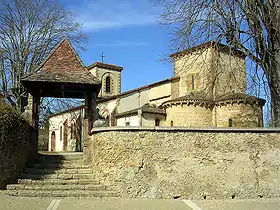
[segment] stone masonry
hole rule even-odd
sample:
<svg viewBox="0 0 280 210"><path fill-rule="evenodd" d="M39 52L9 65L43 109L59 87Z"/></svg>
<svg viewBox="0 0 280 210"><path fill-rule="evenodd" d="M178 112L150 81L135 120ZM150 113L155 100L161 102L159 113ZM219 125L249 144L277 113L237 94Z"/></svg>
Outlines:
<svg viewBox="0 0 280 210"><path fill-rule="evenodd" d="M158 127L152 128L134 127L136 128L103 128L95 129L89 140L85 153L94 170L94 176L104 184L114 186L121 196L130 197L155 198L166 198L217 199L224 199L234 197L238 199L264 197L268 198L279 197L280 191L279 169L280 165L280 146L279 130L255 129L209 129L163 128Z"/></svg>
<svg viewBox="0 0 280 210"><path fill-rule="evenodd" d="M7 185L7 190L2 191L5 195L28 197L32 196L49 197L115 197L119 195L116 192L103 185L101 185L99 181L94 178L91 166L84 164L82 153L41 153L37 154L36 163L30 163L27 168L25 168L23 172L18 174L17 180Z"/></svg>
<svg viewBox="0 0 280 210"><path fill-rule="evenodd" d="M0 98L0 189L4 189L7 183L15 178L17 173L23 169L28 161L30 161L35 157L37 150L37 143L35 140L35 135L34 128L30 127L29 123L22 118L19 113L14 110L2 100Z"/></svg>

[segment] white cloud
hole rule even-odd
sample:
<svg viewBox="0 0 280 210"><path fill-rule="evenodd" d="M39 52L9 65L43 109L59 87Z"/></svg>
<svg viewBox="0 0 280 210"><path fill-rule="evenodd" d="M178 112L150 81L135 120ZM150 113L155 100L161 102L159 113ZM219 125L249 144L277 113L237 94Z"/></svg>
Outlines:
<svg viewBox="0 0 280 210"><path fill-rule="evenodd" d="M96 31L105 29L120 28L138 25L151 25L157 23L156 19L159 13L157 8L152 6L149 0L97 0L93 1L88 1L79 6L69 7L77 18L77 21L81 23L83 30L88 31Z"/></svg>

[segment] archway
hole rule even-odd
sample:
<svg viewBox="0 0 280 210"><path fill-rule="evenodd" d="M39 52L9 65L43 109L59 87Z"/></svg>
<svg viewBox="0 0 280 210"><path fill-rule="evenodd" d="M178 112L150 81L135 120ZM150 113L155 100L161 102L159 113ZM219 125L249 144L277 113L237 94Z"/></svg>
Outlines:
<svg viewBox="0 0 280 210"><path fill-rule="evenodd" d="M54 49L39 67L33 72L20 80L22 84L32 96L32 118L31 123L34 130L37 141L38 143L38 132L39 114L38 116L40 101L40 97L67 98L85 99L85 119L87 119L87 127L86 129L89 135L96 117L96 99L101 87L101 82L93 75L87 69L67 39L63 39Z"/></svg>
<svg viewBox="0 0 280 210"><path fill-rule="evenodd" d="M55 151L56 149L56 136L54 130L51 135L51 151Z"/></svg>

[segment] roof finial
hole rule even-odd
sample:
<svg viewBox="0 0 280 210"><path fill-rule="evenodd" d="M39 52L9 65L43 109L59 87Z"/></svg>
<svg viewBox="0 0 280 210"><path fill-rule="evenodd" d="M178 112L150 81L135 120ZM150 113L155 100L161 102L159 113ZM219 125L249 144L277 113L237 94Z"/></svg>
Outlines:
<svg viewBox="0 0 280 210"><path fill-rule="evenodd" d="M104 56L103 51L101 55L100 54L101 60L101 62L104 63L104 58L107 56Z"/></svg>

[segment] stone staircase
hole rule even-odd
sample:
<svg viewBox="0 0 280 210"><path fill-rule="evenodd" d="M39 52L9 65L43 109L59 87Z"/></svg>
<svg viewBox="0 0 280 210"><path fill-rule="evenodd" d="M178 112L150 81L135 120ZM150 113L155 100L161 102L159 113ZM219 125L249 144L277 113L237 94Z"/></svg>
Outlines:
<svg viewBox="0 0 280 210"><path fill-rule="evenodd" d="M91 166L83 164L83 153L50 153L46 152L38 154L35 164L28 165L28 167L24 169L23 173L20 173L15 184L8 184L7 189L2 192L7 195L13 196L32 197L30 196L39 197L118 197L117 193L100 184L98 180L94 179L93 172Z"/></svg>

